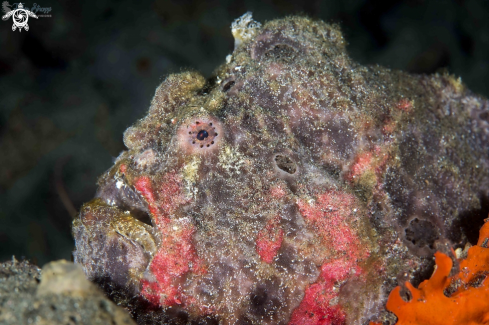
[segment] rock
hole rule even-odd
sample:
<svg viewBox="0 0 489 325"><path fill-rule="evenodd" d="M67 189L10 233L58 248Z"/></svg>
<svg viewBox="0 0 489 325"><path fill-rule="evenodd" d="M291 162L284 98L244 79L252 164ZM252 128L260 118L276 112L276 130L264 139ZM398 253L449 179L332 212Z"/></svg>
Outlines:
<svg viewBox="0 0 489 325"><path fill-rule="evenodd" d="M346 53L345 42L338 27L302 17L279 19L260 26L247 15L234 22L235 50L209 81L194 71L171 75L157 88L147 115L123 133L127 150L120 154L113 167L100 178L96 199L84 205L72 228L76 242L75 262L118 303L130 308L138 324L168 323L231 324L364 324L371 319L394 323L384 306L388 294L400 281L420 282L432 269L431 255L437 250L449 253L453 245L464 245L474 236L469 229L478 228L483 221L473 217L489 195L489 101L467 90L459 78L446 74L413 75L380 67L363 67L352 61Z"/></svg>
<svg viewBox="0 0 489 325"><path fill-rule="evenodd" d="M41 281L37 289L37 296L40 296L52 294L58 295L63 294L77 295L81 296L86 295L96 294L100 291L94 284L87 280L83 271L78 265L68 262L65 260L59 260L61 261L52 262L46 265L42 269L42 274Z"/></svg>
<svg viewBox="0 0 489 325"><path fill-rule="evenodd" d="M97 287L85 278L83 271L77 265L63 260L49 263L44 266L42 270L26 261L18 262L14 257L11 261L0 264L0 324L88 324L107 324L130 325L134 323L128 313L107 299Z"/></svg>

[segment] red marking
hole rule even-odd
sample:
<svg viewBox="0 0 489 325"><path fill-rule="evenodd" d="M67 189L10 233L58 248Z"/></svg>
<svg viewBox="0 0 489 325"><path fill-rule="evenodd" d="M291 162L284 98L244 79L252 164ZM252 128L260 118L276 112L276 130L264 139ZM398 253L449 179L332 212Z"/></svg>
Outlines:
<svg viewBox="0 0 489 325"><path fill-rule="evenodd" d="M306 288L305 295L298 308L293 311L289 325L297 325L301 324L308 325L322 324L327 325L341 325L346 324L346 314L337 302L332 302L333 299L338 297L338 292L334 289L334 285L339 282L346 280L352 273L356 275L360 274L360 269L355 265L356 261L344 258L339 259L324 263L321 268L321 273L317 282L311 285Z"/></svg>
<svg viewBox="0 0 489 325"><path fill-rule="evenodd" d="M337 281L344 281L351 273L353 269L355 275L359 273L356 265L356 261L350 259L342 258L338 259L327 263L324 263L321 267L321 277L328 283L332 285Z"/></svg>
<svg viewBox="0 0 489 325"><path fill-rule="evenodd" d="M345 178L351 182L360 177L365 173L369 171L373 172L376 182L377 190L381 185L381 176L385 171L386 164L389 158L389 154L382 152L383 148L379 146L375 146L372 151L366 152L361 153L356 156L354 161L345 177Z"/></svg>
<svg viewBox="0 0 489 325"><path fill-rule="evenodd" d="M285 196L286 194L286 193L283 188L279 185L276 185L271 187L270 192L273 197L277 199L279 199Z"/></svg>
<svg viewBox="0 0 489 325"><path fill-rule="evenodd" d="M372 168L372 152L364 152L356 156L354 164L350 167L349 179L351 180L356 177L361 175L368 170Z"/></svg>
<svg viewBox="0 0 489 325"><path fill-rule="evenodd" d="M157 192L159 200L158 201L158 205L163 212L164 210L164 214L168 216L176 211L178 207L188 202L190 200L185 198L182 194L181 189L181 181L179 177L174 173L166 173L163 178L163 183L159 187Z"/></svg>
<svg viewBox="0 0 489 325"><path fill-rule="evenodd" d="M143 176L135 180L134 185L135 189L145 198L148 204L149 209L152 215L157 219L161 216L159 209L156 203L155 195L150 178L146 176Z"/></svg>
<svg viewBox="0 0 489 325"><path fill-rule="evenodd" d="M382 130L382 134L387 135L393 134L397 127L397 126L395 121L389 118L387 118L384 122L384 124Z"/></svg>
<svg viewBox="0 0 489 325"><path fill-rule="evenodd" d="M297 325L301 324L308 325L322 324L326 325L339 325L346 324L346 315L340 305L333 303L333 306L331 300L338 297L337 290L334 290L334 284L344 280L350 276L352 269L357 275L360 271L355 268L355 261L342 258L325 263L321 266L321 273L317 282L311 285L306 288L305 295L298 308L293 311L289 325Z"/></svg>
<svg viewBox="0 0 489 325"><path fill-rule="evenodd" d="M300 212L306 221L318 231L320 237L324 240L325 244L331 247L337 258L324 263L321 268L321 273L316 283L306 287L305 295L299 306L294 310L289 325L310 324L328 324L341 325L346 324L346 314L340 305L332 299L338 298L338 290L335 290L334 285L346 280L352 276L357 276L362 272L357 263L369 256L369 250L362 245L359 237L347 222L354 218L352 214L354 209L358 209L358 203L353 195L341 192L330 191L318 196L315 204L309 204L301 200L297 202Z"/></svg>
<svg viewBox="0 0 489 325"><path fill-rule="evenodd" d="M192 238L195 228L191 223L183 226L183 229L169 231L170 227L163 234L161 247L151 262L150 269L157 280L153 283L146 280L142 280L142 295L154 304L165 306L180 305L186 297L182 293L180 285L185 280L184 277L191 269L191 265L198 260L192 241Z"/></svg>
<svg viewBox="0 0 489 325"><path fill-rule="evenodd" d="M134 185L136 190L140 192L150 205L155 203L155 199L154 194L152 187L152 183L149 177L145 176L144 176L135 180L135 184Z"/></svg>
<svg viewBox="0 0 489 325"><path fill-rule="evenodd" d="M125 164L121 164L119 168L120 172L124 174L126 173L127 169L127 165Z"/></svg>
<svg viewBox="0 0 489 325"><path fill-rule="evenodd" d="M358 237L347 222L353 218L351 216L353 211L358 205L353 195L341 192L331 191L318 196L317 203L309 204L301 200L297 202L300 212L307 222L317 229L320 235L332 248L338 252L343 252L355 259L365 254L360 254L359 249L360 242Z"/></svg>
<svg viewBox="0 0 489 325"><path fill-rule="evenodd" d="M143 176L135 180L134 186L148 202L149 209L153 216L157 226L168 223L170 219L170 215L180 206L189 201L182 194L180 189L181 183L180 178L174 174L176 173L168 173L163 176L163 182L159 188L155 191L153 187L151 179L147 176Z"/></svg>
<svg viewBox="0 0 489 325"><path fill-rule="evenodd" d="M397 105L397 108L405 112L410 112L412 108L412 102L407 99L401 99Z"/></svg>
<svg viewBox="0 0 489 325"><path fill-rule="evenodd" d="M256 242L256 250L259 255L261 260L269 264L273 262L273 260L281 246L283 239L284 232L279 225L280 217L277 217L269 220L266 225L258 234Z"/></svg>
<svg viewBox="0 0 489 325"><path fill-rule="evenodd" d="M157 227L161 234L162 242L149 267L155 278L154 283L147 280L141 280L142 286L141 295L153 304L161 306L183 305L188 297L183 294L181 287L187 273L193 271L200 274L205 272L205 265L198 257L193 246L192 239L195 228L191 222L183 223L172 220L171 215L183 204L189 201L181 194L181 181L175 173L166 173L162 179L163 181L156 192L150 178L146 176L136 179L134 186L146 200Z"/></svg>
<svg viewBox="0 0 489 325"><path fill-rule="evenodd" d="M323 293L331 290L327 290L333 288L327 288L325 283L316 283L307 287L304 298L299 306L294 311L288 325L341 325L346 324L346 315L339 305L329 306L329 301L334 297L329 297Z"/></svg>

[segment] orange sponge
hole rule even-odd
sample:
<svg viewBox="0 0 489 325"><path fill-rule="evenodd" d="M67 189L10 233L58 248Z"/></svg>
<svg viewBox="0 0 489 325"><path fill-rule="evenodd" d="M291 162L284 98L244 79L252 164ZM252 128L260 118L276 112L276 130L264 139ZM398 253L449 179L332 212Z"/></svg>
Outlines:
<svg viewBox="0 0 489 325"><path fill-rule="evenodd" d="M414 288L408 281L405 285L411 294L411 299L408 303L402 299L400 293L401 287L396 287L390 294L387 302L386 308L398 317L397 325L464 325L489 324L489 281L486 277L489 273L489 249L487 245L489 234L489 221L481 228L478 245L469 248L466 260L460 260L460 272L454 276L448 277L452 267L452 259L441 252L435 253L436 270L430 279L421 283L418 289Z"/></svg>

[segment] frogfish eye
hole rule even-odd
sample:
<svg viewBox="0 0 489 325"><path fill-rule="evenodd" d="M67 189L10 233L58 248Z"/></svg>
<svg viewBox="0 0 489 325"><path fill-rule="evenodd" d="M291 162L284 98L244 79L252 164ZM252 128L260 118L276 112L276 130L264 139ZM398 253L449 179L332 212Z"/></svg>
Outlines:
<svg viewBox="0 0 489 325"><path fill-rule="evenodd" d="M197 118L193 118L184 122L177 131L179 142L182 145L186 152L205 152L210 150L213 151L218 147L217 145L222 137L220 134L223 130L220 121L213 117L199 117Z"/></svg>

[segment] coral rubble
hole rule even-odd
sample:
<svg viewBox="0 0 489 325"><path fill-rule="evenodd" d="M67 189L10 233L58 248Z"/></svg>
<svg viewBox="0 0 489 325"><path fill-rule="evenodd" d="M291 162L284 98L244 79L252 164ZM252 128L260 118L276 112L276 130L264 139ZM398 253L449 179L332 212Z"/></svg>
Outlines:
<svg viewBox="0 0 489 325"><path fill-rule="evenodd" d="M94 284L87 280L81 268L73 263L62 260L49 263L44 266L42 270L26 261L19 262L14 257L11 261L0 263L0 324L70 324L103 325L107 324L122 325L135 325L128 313L108 300Z"/></svg>
<svg viewBox="0 0 489 325"><path fill-rule="evenodd" d="M401 286L396 287L391 293L386 305L387 309L395 313L398 318L397 325L421 324L432 325L442 325L489 324L489 282L487 278L489 271L489 251L487 244L489 237L489 222L481 228L478 244L468 249L467 258L457 262L459 272L453 276L449 276L452 269L453 263L450 257L440 252L436 252L436 268L432 277L419 285L419 289L414 288L409 282L404 283L409 292L409 301L404 301L400 294Z"/></svg>
<svg viewBox="0 0 489 325"><path fill-rule="evenodd" d="M259 24L247 15L234 22L235 50L208 81L195 71L171 75L157 88L147 115L123 133L126 149L100 180L96 198L84 205L72 228L76 242L75 262L118 303L127 307L139 324L167 323L172 324L363 324L371 320L395 323L384 308L388 293L402 280L417 281L432 266L429 258L436 250L447 251L448 245L463 245L470 237L465 225L467 213L481 210L481 198L489 197L489 102L466 89L459 79L449 75L413 75L380 67L362 67L348 57L339 27L299 16Z"/></svg>

